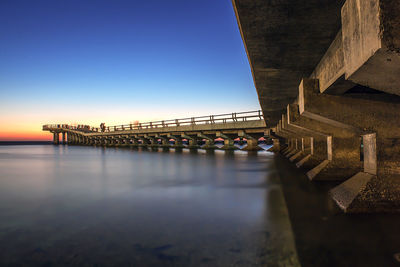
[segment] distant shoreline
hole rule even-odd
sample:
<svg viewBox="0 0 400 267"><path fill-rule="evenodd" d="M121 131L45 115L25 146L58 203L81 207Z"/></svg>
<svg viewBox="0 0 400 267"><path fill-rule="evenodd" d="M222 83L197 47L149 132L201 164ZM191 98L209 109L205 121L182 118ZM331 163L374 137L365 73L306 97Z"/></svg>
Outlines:
<svg viewBox="0 0 400 267"><path fill-rule="evenodd" d="M15 145L49 145L53 143L50 141L0 141L0 146Z"/></svg>

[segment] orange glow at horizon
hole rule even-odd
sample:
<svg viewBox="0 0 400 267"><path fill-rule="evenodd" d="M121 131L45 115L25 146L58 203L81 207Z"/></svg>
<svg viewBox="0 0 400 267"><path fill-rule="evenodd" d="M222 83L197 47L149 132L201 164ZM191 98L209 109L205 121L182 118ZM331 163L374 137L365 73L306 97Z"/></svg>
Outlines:
<svg viewBox="0 0 400 267"><path fill-rule="evenodd" d="M52 139L52 134L49 132L41 132L43 131L35 132L37 131L33 132L28 131L30 132L0 132L0 141L51 141Z"/></svg>

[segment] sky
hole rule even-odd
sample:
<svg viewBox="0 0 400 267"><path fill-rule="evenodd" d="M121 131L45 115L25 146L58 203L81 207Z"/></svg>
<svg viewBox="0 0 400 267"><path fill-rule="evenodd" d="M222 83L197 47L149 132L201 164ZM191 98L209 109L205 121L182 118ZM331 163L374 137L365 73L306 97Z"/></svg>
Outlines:
<svg viewBox="0 0 400 267"><path fill-rule="evenodd" d="M49 0L0 0L0 140L51 140L51 134L42 130L42 125L51 123L64 124L83 124L98 126L102 121L108 125L127 124L137 120L141 122L253 110L260 109L249 65L231 2L227 0L145 0L84 0Z"/></svg>

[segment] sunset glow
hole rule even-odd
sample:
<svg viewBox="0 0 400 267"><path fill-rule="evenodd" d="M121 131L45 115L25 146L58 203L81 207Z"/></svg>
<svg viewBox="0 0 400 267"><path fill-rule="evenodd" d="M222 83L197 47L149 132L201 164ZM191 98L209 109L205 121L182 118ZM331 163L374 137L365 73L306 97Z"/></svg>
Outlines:
<svg viewBox="0 0 400 267"><path fill-rule="evenodd" d="M0 48L2 59L0 63L0 140L50 140L51 134L42 132L42 124L84 124L96 126L103 122L107 125L126 124L137 120L141 122L253 110L260 109L249 66L231 3L227 1L208 1L202 3L203 9L199 12L199 6L185 1L175 5L162 1L157 3L157 10L151 2L100 1L94 6L84 2L66 2L61 6L56 2L48 2L45 9L28 0L22 7L16 2L9 1L0 4L0 23L8 27L0 27Z"/></svg>

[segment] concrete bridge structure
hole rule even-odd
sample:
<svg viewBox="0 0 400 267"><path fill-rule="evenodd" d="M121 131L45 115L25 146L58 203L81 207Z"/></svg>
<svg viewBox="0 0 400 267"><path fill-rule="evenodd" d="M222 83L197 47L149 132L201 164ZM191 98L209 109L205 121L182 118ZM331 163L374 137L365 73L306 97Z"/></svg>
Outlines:
<svg viewBox="0 0 400 267"><path fill-rule="evenodd" d="M104 146L140 146L163 147L183 147L183 140L188 140L188 148L199 148L212 149L217 148L215 145L215 139L224 139L224 145L221 149L239 149L234 144L234 138L246 139L247 145L242 149L247 150L259 150L258 139L269 134L261 111L255 111L196 117L189 118L142 123L113 126L106 127L103 129L83 125L77 126L73 126L66 124L60 124L44 125L42 130L53 132L53 140L54 144L60 144L60 133L61 135L63 144ZM173 140L174 144L172 146L170 140Z"/></svg>
<svg viewBox="0 0 400 267"><path fill-rule="evenodd" d="M272 129L276 151L281 152L300 168L304 169L311 181L328 181L337 180L342 182L330 191L331 196L345 212L400 212L400 1L388 0L290 0L275 1L253 0L232 0L267 127Z"/></svg>

